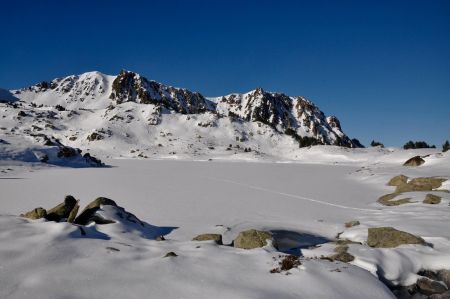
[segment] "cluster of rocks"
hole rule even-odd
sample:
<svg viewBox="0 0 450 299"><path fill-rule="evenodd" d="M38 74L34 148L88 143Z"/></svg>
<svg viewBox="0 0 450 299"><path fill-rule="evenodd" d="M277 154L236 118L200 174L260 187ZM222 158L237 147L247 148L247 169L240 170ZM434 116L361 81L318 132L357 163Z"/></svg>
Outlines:
<svg viewBox="0 0 450 299"><path fill-rule="evenodd" d="M79 202L72 195L67 195L63 202L48 210L39 207L19 216L31 219L45 219L49 221L72 223L79 226L82 234L86 234L81 226L91 223L102 224L114 223L114 220L102 217L97 211L103 206L113 206L117 208L120 218L145 226L138 218L117 205L115 201L105 197L97 198L86 206L79 215L78 212L80 207ZM327 257L321 257L328 260L350 263L356 258L348 252L350 244L375 248L393 248L407 244L412 244L424 246L429 246L423 239L407 232L401 231L391 227L374 227L368 229L368 235L366 245L344 239L339 239L334 242L336 246L332 255ZM436 272L422 271L417 274L422 276L414 285L403 287L392 287L394 293L401 298L411 298L419 294L417 298L445 299L449 297L450 270L444 269ZM249 229L239 233L229 246L248 250L272 245L273 247L278 248L276 240L272 232L263 230ZM271 273L280 273L291 274L287 271L298 267L302 264L299 257L294 255L278 255L278 266L270 270ZM214 233L199 234L191 240L198 242L205 241L212 241L218 245L223 245L222 235ZM345 227L349 228L360 225L360 221L354 220L345 223ZM178 257L177 253L172 251L163 256L167 258ZM405 182L404 177L399 177L392 180L395 184ZM159 236L156 241L164 241L165 237Z"/></svg>
<svg viewBox="0 0 450 299"><path fill-rule="evenodd" d="M450 270L443 269L438 271L422 270L416 273L421 276L413 285L397 287L393 289L393 293L399 298L417 298L440 299L450 299Z"/></svg>
<svg viewBox="0 0 450 299"><path fill-rule="evenodd" d="M130 213L126 212L111 199L104 197L99 197L87 205L80 214L78 214L79 208L79 200L76 200L72 195L67 195L63 202L50 209L47 210L41 207L36 208L19 216L31 219L45 219L49 221L62 222L67 222L79 225L86 225L92 222L99 224L105 224L114 223L114 220L104 218L98 215L97 212L103 205L107 205L114 206L124 211L128 220L133 216L134 222L139 222L142 224L135 216Z"/></svg>
<svg viewBox="0 0 450 299"><path fill-rule="evenodd" d="M421 270L416 274L421 276L414 284L407 286L393 286L388 282L386 282L388 286L398 298L406 299L413 298L423 299L427 298L432 299L450 299L450 270L442 269L435 272L428 270ZM366 245L373 248L395 248L399 246L409 244L425 246L430 246L420 237L404 231L398 230L392 227L374 227L368 229L368 235ZM354 256L348 253L349 244L357 244L364 246L363 244L344 239L335 241L336 246L334 255L322 258L332 261L350 262L354 260ZM358 221L350 221L344 225L348 228L356 225L360 225Z"/></svg>
<svg viewBox="0 0 450 299"><path fill-rule="evenodd" d="M406 175L398 175L392 178L391 178L387 185L396 187L395 191L391 193L381 196L378 200L379 203L386 206L395 206L408 203L411 203L410 198L407 197L399 199L394 200L395 198L408 192L425 192L429 191L440 192L450 192L447 190L438 190L447 179L438 177L422 177L409 179ZM441 197L430 193L428 193L422 203L429 204L439 204L441 201Z"/></svg>
<svg viewBox="0 0 450 299"><path fill-rule="evenodd" d="M276 243L274 238L271 232L259 230L251 229L240 232L230 245L234 246L236 248L247 249L251 249L263 247L267 245L272 244L276 249ZM219 245L223 245L222 238L222 234L215 234L209 233L199 235L193 238L193 241L213 241Z"/></svg>

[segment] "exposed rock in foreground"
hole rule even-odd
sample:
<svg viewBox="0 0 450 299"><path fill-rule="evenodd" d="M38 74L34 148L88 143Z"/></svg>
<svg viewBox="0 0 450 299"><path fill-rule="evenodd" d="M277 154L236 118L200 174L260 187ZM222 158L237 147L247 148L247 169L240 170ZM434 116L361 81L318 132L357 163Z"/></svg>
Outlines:
<svg viewBox="0 0 450 299"><path fill-rule="evenodd" d="M59 222L63 220L67 220L73 209L76 208L77 202L77 201L73 196L69 195L67 195L64 200L64 202L59 204L53 208L47 211L47 215L46 219L50 221L52 221Z"/></svg>
<svg viewBox="0 0 450 299"><path fill-rule="evenodd" d="M354 260L355 258L354 256L349 253L348 252L348 246L346 245L339 245L333 250L337 253L329 257L330 259L334 261L338 261L348 263Z"/></svg>
<svg viewBox="0 0 450 299"><path fill-rule="evenodd" d="M391 248L406 244L413 244L426 245L426 242L421 238L411 234L403 231L397 230L391 227L381 227L377 228L368 228L368 237L367 242L368 246L372 247L381 248Z"/></svg>
<svg viewBox="0 0 450 299"><path fill-rule="evenodd" d="M247 249L251 249L263 247L267 245L270 240L275 247L274 239L271 233L266 231L263 231L252 229L246 231L240 232L236 239L234 241L234 247L238 248Z"/></svg>
<svg viewBox="0 0 450 299"><path fill-rule="evenodd" d="M99 197L87 205L78 217L77 216L74 222L77 224L84 225L85 225L91 222L94 222L98 224L104 224L113 223L116 221L104 219L100 216L96 215L96 212L100 209L102 205L108 205L117 207L117 204L112 200L108 198L103 197Z"/></svg>
<svg viewBox="0 0 450 299"><path fill-rule="evenodd" d="M121 219L137 224L143 227L144 225L142 221L137 218L134 214L127 212L124 208L120 207L111 199L103 197L99 197L87 205L81 213L77 216L79 208L79 201L70 195L67 195L63 202L52 208L47 211L43 208L40 207L19 216L30 219L37 219L44 218L49 221L73 223L77 225L88 225L89 223L106 224L115 223L115 220L106 218L99 213L101 210L102 206L111 206L116 209L115 214L117 216Z"/></svg>

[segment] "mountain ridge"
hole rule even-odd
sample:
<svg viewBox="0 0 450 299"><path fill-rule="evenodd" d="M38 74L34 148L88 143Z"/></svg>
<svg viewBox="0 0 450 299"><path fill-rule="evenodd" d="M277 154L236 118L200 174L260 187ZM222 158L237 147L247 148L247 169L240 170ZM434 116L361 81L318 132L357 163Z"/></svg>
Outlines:
<svg viewBox="0 0 450 299"><path fill-rule="evenodd" d="M349 138L343 131L339 119L335 116L326 116L314 103L303 97L268 91L258 88L242 94L234 93L219 97L205 97L201 93L182 88L174 87L148 79L135 72L122 70L117 76L106 75L96 71L54 79L50 82L44 81L28 87L8 91L8 99L12 97L17 100L3 103L2 127L11 128L7 135L17 135L22 134L29 137L32 132L38 131L56 138L66 145L88 150L112 157L129 156L139 151L139 157L177 155L182 151L185 156L214 155L222 151L221 155L240 154L243 149L253 149L252 155L266 155L287 158L295 157L295 148L321 144L348 147L361 147L358 142ZM167 140L161 141L163 135Z"/></svg>

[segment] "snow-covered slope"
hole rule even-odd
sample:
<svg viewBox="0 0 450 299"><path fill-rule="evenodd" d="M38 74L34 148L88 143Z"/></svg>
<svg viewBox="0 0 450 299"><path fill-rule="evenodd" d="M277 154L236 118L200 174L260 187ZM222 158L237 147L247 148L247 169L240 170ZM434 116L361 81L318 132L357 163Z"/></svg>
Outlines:
<svg viewBox="0 0 450 299"><path fill-rule="evenodd" d="M239 159L257 159L261 157L272 157L278 160L293 159L301 146L308 146L314 144L328 144L352 147L359 145L343 133L338 119L333 116L328 117L314 104L302 97L292 97L279 93L266 92L259 88L244 94L233 94L217 98L207 98L196 92L164 85L147 79L133 72L123 71L117 76L108 76L95 71L79 75L56 79L18 90L4 91L0 93L0 125L0 135L12 148L17 147L15 142L22 138L32 142L38 142L35 137L37 133L57 140L63 144L105 157L171 157L200 158L223 157Z"/></svg>

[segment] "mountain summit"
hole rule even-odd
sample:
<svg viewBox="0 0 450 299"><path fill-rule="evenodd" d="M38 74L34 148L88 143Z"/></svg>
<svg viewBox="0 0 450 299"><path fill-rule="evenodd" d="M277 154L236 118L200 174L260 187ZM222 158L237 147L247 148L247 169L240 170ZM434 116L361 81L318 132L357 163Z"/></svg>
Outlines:
<svg viewBox="0 0 450 299"><path fill-rule="evenodd" d="M335 116L326 116L318 107L304 97L268 92L259 88L243 94L230 94L222 97L208 98L197 92L165 85L148 79L136 73L123 70L115 77L96 72L90 72L42 82L29 87L0 93L8 97L4 99L1 122L6 139L31 139L38 143L37 133L57 140L62 144L113 157L186 156L228 156L232 154L240 156L245 152L247 156L267 155L282 158L294 158L298 148L317 144L358 147L359 143L350 139L342 130L340 122Z"/></svg>

